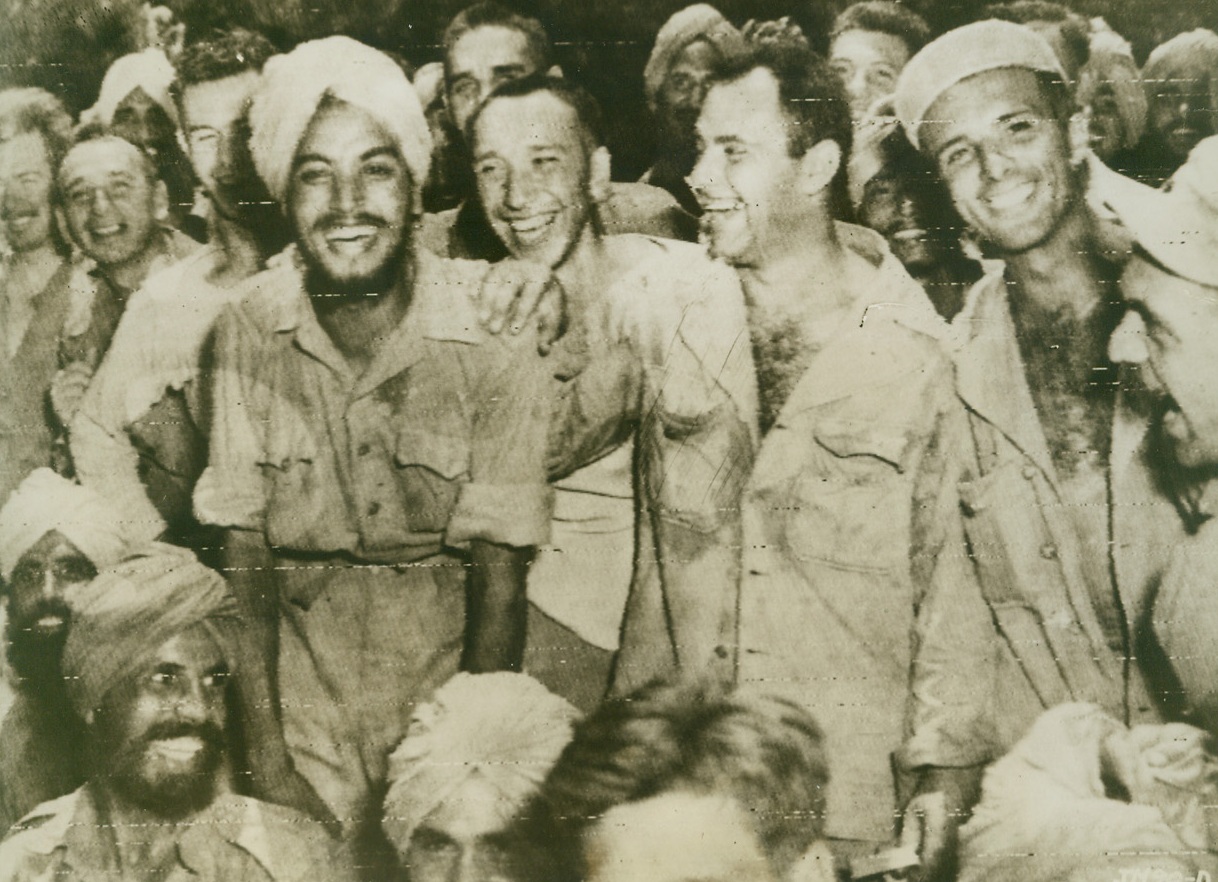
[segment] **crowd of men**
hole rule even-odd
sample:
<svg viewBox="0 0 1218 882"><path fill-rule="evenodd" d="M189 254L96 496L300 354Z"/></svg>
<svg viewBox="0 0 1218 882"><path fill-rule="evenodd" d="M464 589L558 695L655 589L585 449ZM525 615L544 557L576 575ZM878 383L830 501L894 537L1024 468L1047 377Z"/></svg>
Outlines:
<svg viewBox="0 0 1218 882"><path fill-rule="evenodd" d="M1218 33L1193 30L1158 46L1141 69L1121 36L1054 3L1024 0L984 8L974 23L938 35L900 2L862 0L837 17L823 58L789 19L735 25L704 3L677 12L659 32L643 78L660 148L643 181L615 180L598 104L555 64L543 25L496 2L478 2L448 24L438 62L420 68L342 35L279 48L247 29L195 35L118 60L79 121L42 89L0 90L0 551L6 664L0 687L0 882L50 879L701 882L816 882L896 876L926 880L1192 879L1218 871L1218 764L1208 742L1218 731L1218 56Z"/></svg>

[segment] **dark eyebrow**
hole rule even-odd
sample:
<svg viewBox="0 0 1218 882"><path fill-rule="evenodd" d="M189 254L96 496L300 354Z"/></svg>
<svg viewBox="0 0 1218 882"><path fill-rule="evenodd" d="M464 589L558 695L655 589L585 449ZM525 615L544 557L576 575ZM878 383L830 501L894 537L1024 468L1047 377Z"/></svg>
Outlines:
<svg viewBox="0 0 1218 882"><path fill-rule="evenodd" d="M311 154L298 155L293 164L293 168L312 162L319 162L329 164L329 160L325 157L319 154Z"/></svg>
<svg viewBox="0 0 1218 882"><path fill-rule="evenodd" d="M497 75L500 74L505 74L523 71L525 70L525 65L521 64L508 64L506 65L497 65L492 68L492 73Z"/></svg>
<svg viewBox="0 0 1218 882"><path fill-rule="evenodd" d="M395 159L400 159L398 152L391 147L386 146L382 146L371 149L360 156L360 161L365 162L371 159L381 156L388 156Z"/></svg>

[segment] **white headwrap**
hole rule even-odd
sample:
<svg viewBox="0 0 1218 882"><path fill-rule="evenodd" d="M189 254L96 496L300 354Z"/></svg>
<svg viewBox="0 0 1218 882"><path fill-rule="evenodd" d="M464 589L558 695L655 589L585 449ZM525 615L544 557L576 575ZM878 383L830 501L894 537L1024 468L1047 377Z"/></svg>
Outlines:
<svg viewBox="0 0 1218 882"><path fill-rule="evenodd" d="M108 127L118 106L136 87L140 88L154 101L164 109L176 127L178 123L178 115L170 94L170 86L175 78L175 70L163 51L158 48L149 48L139 52L126 55L116 60L111 66L104 77L97 102L82 114L82 122L97 121Z"/></svg>
<svg viewBox="0 0 1218 882"><path fill-rule="evenodd" d="M394 137L413 180L417 201L429 170L432 146L429 130L415 90L400 67L386 55L349 37L335 36L303 43L287 54L272 57L266 64L249 110L250 148L256 169L272 196L283 204L287 193L292 165L297 148L320 104L328 96L359 108L376 118Z"/></svg>
<svg viewBox="0 0 1218 882"><path fill-rule="evenodd" d="M912 58L900 74L894 97L895 110L913 146L919 147L918 130L935 101L952 86L974 75L996 69L1015 68L1048 73L1066 82L1067 78L1053 49L1041 36L1023 25L997 20L985 20L949 31L926 46Z"/></svg>
<svg viewBox="0 0 1218 882"><path fill-rule="evenodd" d="M669 18L658 32L655 44L644 70L644 85L647 101L651 109L655 110L657 96L677 55L688 45L698 39L706 40L728 54L743 47L744 42L740 32L717 10L708 4L696 4L678 11Z"/></svg>
<svg viewBox="0 0 1218 882"><path fill-rule="evenodd" d="M389 758L389 789L386 797L383 826L391 842L404 853L416 828L475 773L499 790L504 803L518 810L537 790L572 736L572 726L579 714L574 707L525 674L503 672L486 674L459 673L436 691L430 703L417 707L406 736Z"/></svg>
<svg viewBox="0 0 1218 882"><path fill-rule="evenodd" d="M120 517L103 499L90 489L71 482L48 468L40 468L31 473L10 496L0 512L0 575L7 581L20 558L48 532L57 530L85 554L98 570L112 565L123 559L129 544Z"/></svg>

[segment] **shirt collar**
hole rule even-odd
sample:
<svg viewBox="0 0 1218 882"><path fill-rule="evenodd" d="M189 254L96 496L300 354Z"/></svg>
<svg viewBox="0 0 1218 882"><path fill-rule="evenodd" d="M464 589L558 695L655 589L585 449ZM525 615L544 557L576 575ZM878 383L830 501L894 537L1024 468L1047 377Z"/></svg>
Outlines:
<svg viewBox="0 0 1218 882"><path fill-rule="evenodd" d="M484 339L468 287L453 270L462 267L467 269L478 265L468 261L457 261L440 258L423 248L417 248L414 255L415 269L411 302L402 323L418 330L418 335L429 339L476 344ZM323 335L304 285L304 266L297 249L293 246L274 263L289 276L294 292L281 309L276 328L278 332L299 334L310 326Z"/></svg>

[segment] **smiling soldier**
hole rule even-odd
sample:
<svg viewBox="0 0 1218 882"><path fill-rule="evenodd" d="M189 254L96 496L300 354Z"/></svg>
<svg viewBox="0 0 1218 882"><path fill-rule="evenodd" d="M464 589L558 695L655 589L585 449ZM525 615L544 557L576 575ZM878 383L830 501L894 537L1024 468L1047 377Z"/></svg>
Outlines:
<svg viewBox="0 0 1218 882"><path fill-rule="evenodd" d="M109 569L73 594L73 625L64 648L63 668L70 701L87 728L86 756L92 772L87 783L73 793L42 805L22 819L0 847L0 879L11 882L39 879L183 880L335 880L347 878L330 856L330 841L321 827L287 810L234 794L229 776L227 693L232 668L225 633L235 625L236 606L222 578L183 552L164 547Z"/></svg>
<svg viewBox="0 0 1218 882"><path fill-rule="evenodd" d="M472 298L488 269L485 264L444 260L416 247L412 237L431 152L427 124L412 86L392 59L354 40L336 37L306 43L267 62L250 108L251 151L258 174L284 208L297 245L283 260L245 283L247 297L224 310L217 323L210 462L195 490L196 511L203 522L225 528L224 556L236 592L258 630L249 663L260 671L246 705L257 792L342 820L346 836L379 835L377 792L385 780L388 752L403 736L415 703L462 667L474 673L519 667L524 643L524 584L531 548L547 539L552 495L546 481L546 450L554 380L531 340L483 335Z"/></svg>
<svg viewBox="0 0 1218 882"><path fill-rule="evenodd" d="M1147 596L1183 526L1171 500L1155 489L1138 386L1117 373L1106 354L1107 340L1121 314L1116 268L1105 260L1084 195L1086 165L1072 152L1068 129L1073 106L1062 69L1050 45L1031 30L1008 22L985 21L948 33L925 48L902 72L895 104L911 141L935 162L959 213L1006 267L978 281L956 321L957 392L968 412L972 441L960 494L964 516L966 570L928 597L920 613L921 637L913 675L913 733L902 758L918 775L922 792L944 792L950 809L968 810L984 764L1009 750L1044 709L1065 701L1092 702L1128 725L1159 720L1164 691L1153 688L1156 656L1140 632ZM934 865L943 853L923 855Z"/></svg>

